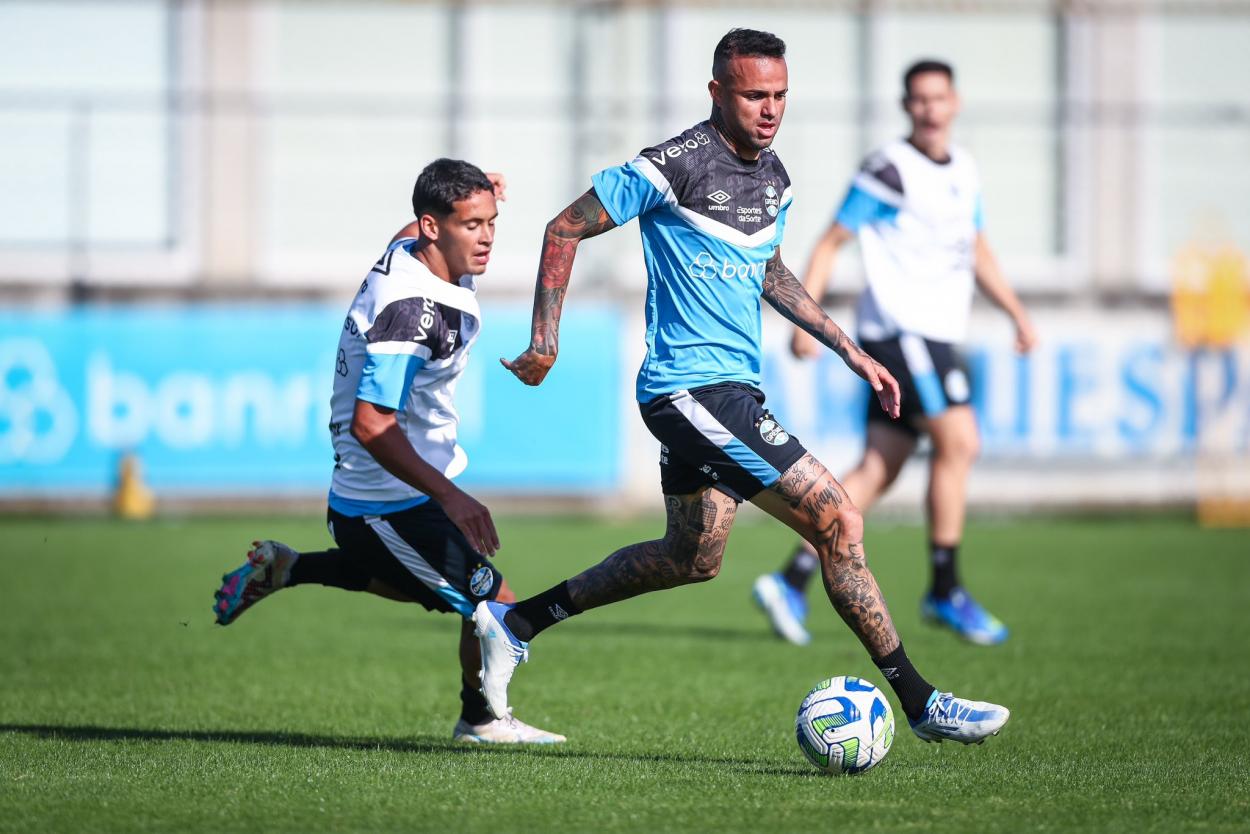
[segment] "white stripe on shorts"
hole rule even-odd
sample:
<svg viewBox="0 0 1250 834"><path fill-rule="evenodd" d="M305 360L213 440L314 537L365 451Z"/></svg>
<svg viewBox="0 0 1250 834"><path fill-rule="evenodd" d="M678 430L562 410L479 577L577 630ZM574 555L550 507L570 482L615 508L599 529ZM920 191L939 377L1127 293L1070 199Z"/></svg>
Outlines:
<svg viewBox="0 0 1250 834"><path fill-rule="evenodd" d="M365 517L366 523L375 531L395 557L418 579L441 596L446 598L449 592L457 596L461 596L441 574L437 571L407 542L399 534L390 523L379 517Z"/></svg>
<svg viewBox="0 0 1250 834"><path fill-rule="evenodd" d="M723 448L736 438L725 426L718 421L714 415L685 390L674 392L670 399L671 404L702 434L716 445Z"/></svg>
<svg viewBox="0 0 1250 834"><path fill-rule="evenodd" d="M936 373L932 362L932 358L924 339L914 334L902 333L898 338L905 362L914 377Z"/></svg>

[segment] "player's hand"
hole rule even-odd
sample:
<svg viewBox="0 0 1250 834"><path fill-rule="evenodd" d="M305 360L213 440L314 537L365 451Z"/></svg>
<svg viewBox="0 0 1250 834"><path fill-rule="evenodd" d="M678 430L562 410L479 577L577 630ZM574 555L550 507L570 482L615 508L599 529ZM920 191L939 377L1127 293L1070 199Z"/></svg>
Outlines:
<svg viewBox="0 0 1250 834"><path fill-rule="evenodd" d="M1038 342L1038 336L1030 320L1024 315L1015 320L1016 335L1015 340L1015 349L1020 354L1027 354L1035 348Z"/></svg>
<svg viewBox="0 0 1250 834"><path fill-rule="evenodd" d="M454 487L449 495L439 497L438 500L445 513L465 536L471 547L479 553L491 556L500 548L500 542L489 510L474 498L461 490Z"/></svg>
<svg viewBox="0 0 1250 834"><path fill-rule="evenodd" d="M824 347L817 339L801 328L795 326L792 337L790 348L792 355L799 359L814 359L820 355Z"/></svg>
<svg viewBox="0 0 1250 834"><path fill-rule="evenodd" d="M510 362L502 357L500 359L501 364L510 371L521 381L527 385L536 386L542 383L556 359L555 355L541 354L530 348Z"/></svg>
<svg viewBox="0 0 1250 834"><path fill-rule="evenodd" d="M491 182L494 189L494 195L497 201L507 201L506 195L507 183L506 177L502 173L494 172L485 172L487 179Z"/></svg>
<svg viewBox="0 0 1250 834"><path fill-rule="evenodd" d="M847 359L848 366L870 384L877 396L882 409L893 419L897 419L900 413L901 395L897 380L879 363L874 360L857 347Z"/></svg>

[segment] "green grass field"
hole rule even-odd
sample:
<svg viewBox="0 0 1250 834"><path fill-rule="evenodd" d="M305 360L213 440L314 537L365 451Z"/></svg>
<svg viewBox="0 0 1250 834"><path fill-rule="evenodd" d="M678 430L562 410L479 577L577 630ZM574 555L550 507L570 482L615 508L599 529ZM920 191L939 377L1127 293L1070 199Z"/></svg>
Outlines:
<svg viewBox="0 0 1250 834"><path fill-rule="evenodd" d="M724 571L716 581L596 610L542 635L511 688L518 716L571 737L558 750L471 749L449 742L457 708L455 619L374 598L319 588L296 588L263 603L228 629L211 625L210 602L220 573L235 566L252 537L269 536L312 548L328 542L316 517L150 523L6 519L0 526L0 831L462 831L1243 830L1250 828L1247 743L1250 739L1250 534L1199 530L1184 520L1040 521L972 525L965 542L965 579L1014 629L1009 643L994 649L971 647L919 623L917 603L925 579L920 528L871 526L866 547L912 659L944 689L1010 705L1014 717L1001 735L982 747L922 744L902 728L886 761L865 776L831 779L808 766L792 739L793 712L810 686L829 674L857 674L885 684L823 599L814 598L814 644L802 650L773 640L747 597L753 576L778 562L791 538L774 522L744 520L731 538ZM543 589L623 543L655 535L658 523L502 518L502 568L522 595Z"/></svg>

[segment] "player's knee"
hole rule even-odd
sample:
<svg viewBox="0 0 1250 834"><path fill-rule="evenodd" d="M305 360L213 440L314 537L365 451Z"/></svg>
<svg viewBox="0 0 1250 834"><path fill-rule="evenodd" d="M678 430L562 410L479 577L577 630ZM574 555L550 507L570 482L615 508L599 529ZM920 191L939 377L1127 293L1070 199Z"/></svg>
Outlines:
<svg viewBox="0 0 1250 834"><path fill-rule="evenodd" d="M672 543L667 552L674 584L689 584L709 581L718 575L721 567L724 547L723 542L711 536L703 536Z"/></svg>
<svg viewBox="0 0 1250 834"><path fill-rule="evenodd" d="M864 535L864 526L863 517L858 508L849 502L847 502L837 509L836 518L839 533L837 538L846 542L862 542ZM862 553L862 549L857 552Z"/></svg>
<svg viewBox="0 0 1250 834"><path fill-rule="evenodd" d="M966 465L970 465L976 460L980 453L980 441L977 434L972 433L966 436L958 438L953 445L953 454L958 461Z"/></svg>
<svg viewBox="0 0 1250 834"><path fill-rule="evenodd" d="M717 540L701 540L697 550L697 554L688 573L691 582L704 582L713 579L719 574L723 560L724 542Z"/></svg>
<svg viewBox="0 0 1250 834"><path fill-rule="evenodd" d="M946 437L939 443L935 443L934 454L941 460L958 465L970 465L976 460L980 453L980 437L974 432Z"/></svg>

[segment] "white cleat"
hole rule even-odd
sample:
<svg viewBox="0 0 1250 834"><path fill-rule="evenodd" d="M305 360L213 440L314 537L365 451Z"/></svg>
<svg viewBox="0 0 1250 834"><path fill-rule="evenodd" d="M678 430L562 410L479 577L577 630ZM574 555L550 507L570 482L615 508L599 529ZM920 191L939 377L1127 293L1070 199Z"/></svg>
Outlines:
<svg viewBox="0 0 1250 834"><path fill-rule="evenodd" d="M480 675L483 695L492 714L498 719L503 720L510 717L507 694L508 685L517 666L528 659L528 644L516 638L504 624L504 617L511 605L490 601L482 601L476 607L472 618L475 625L475 632L480 641L482 664Z"/></svg>
<svg viewBox="0 0 1250 834"><path fill-rule="evenodd" d="M453 740L468 743L505 744L551 744L562 743L567 740L565 736L540 729L527 724L515 718L510 709L504 718L494 719L478 725L472 725L462 719L457 722L452 734Z"/></svg>
<svg viewBox="0 0 1250 834"><path fill-rule="evenodd" d="M924 713L918 721L908 721L914 733L925 742L951 740L966 744L981 744L990 736L997 735L1010 717L1010 711L1005 707L991 703L974 701L958 698L949 693L942 693L935 690L929 700Z"/></svg>

